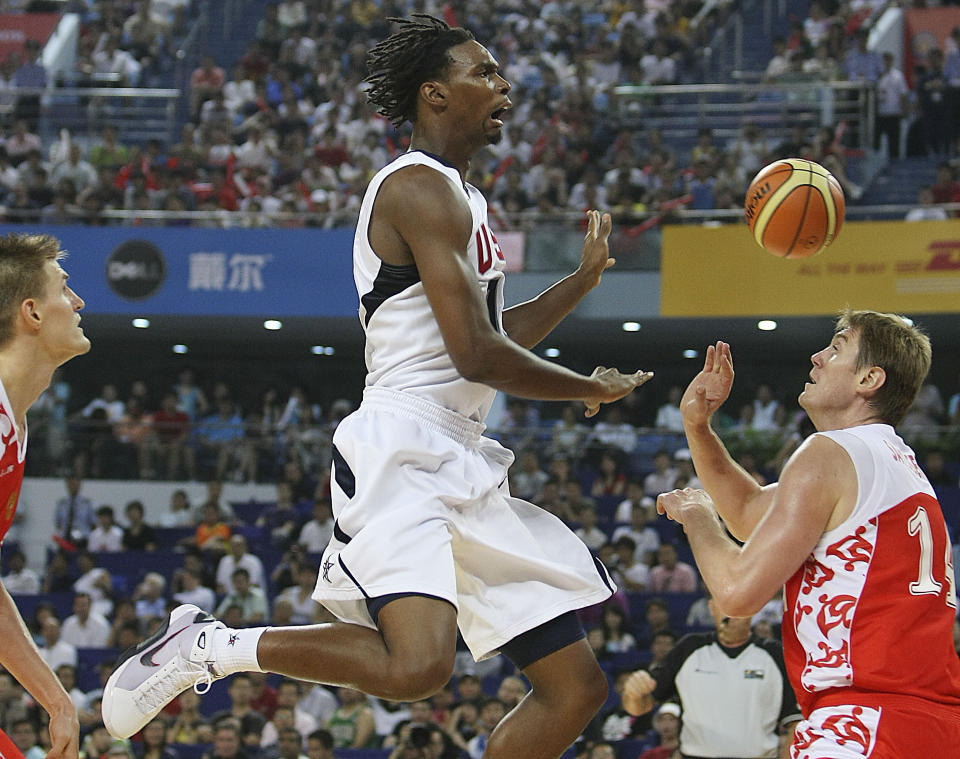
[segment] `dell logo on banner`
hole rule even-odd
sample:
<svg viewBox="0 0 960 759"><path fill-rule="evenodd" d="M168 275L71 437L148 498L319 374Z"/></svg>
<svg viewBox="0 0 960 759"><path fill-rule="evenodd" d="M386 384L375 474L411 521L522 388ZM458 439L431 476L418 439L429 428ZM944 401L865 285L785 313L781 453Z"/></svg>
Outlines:
<svg viewBox="0 0 960 759"><path fill-rule="evenodd" d="M106 276L109 287L120 297L131 300L142 300L155 294L163 284L166 274L165 260L159 248L150 242L142 240L127 240L112 251L106 262Z"/></svg>

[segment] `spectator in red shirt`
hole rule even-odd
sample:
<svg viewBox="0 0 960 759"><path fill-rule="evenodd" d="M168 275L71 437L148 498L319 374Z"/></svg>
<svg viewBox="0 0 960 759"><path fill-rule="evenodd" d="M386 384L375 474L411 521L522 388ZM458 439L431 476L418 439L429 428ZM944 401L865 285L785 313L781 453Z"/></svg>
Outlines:
<svg viewBox="0 0 960 759"><path fill-rule="evenodd" d="M199 112L200 106L215 93L222 90L226 81L226 77L223 69L215 64L213 57L206 54L202 59L201 65L192 72L190 78L190 102L191 112L195 119Z"/></svg>
<svg viewBox="0 0 960 759"><path fill-rule="evenodd" d="M174 480L182 459L184 459L184 470L189 479L195 479L195 472L191 471L193 460L183 455L189 432L190 417L178 408L178 400L176 394L169 392L163 396L160 409L152 415L152 425L160 461L166 461L166 480Z"/></svg>

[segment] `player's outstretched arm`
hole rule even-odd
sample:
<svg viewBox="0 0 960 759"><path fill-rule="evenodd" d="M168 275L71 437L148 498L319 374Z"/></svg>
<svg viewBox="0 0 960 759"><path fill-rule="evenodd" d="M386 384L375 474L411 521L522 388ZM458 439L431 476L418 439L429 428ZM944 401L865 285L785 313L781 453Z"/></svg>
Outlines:
<svg viewBox="0 0 960 759"><path fill-rule="evenodd" d="M48 713L51 748L47 754L48 759L77 759L79 748L79 723L75 707L57 677L42 658L15 604L6 589L0 583L0 639L3 643L0 647L0 663Z"/></svg>
<svg viewBox="0 0 960 759"><path fill-rule="evenodd" d="M609 257L608 240L612 227L611 215L590 209L587 213L588 226L583 245L580 264L577 271L556 283L533 299L504 310L503 315L504 328L510 338L527 349L532 348L548 335L573 309L587 293L599 284L604 271L615 264L615 260Z"/></svg>
<svg viewBox="0 0 960 759"><path fill-rule="evenodd" d="M857 478L851 459L840 446L828 438L813 436L806 441L786 466L769 508L742 548L727 536L708 494L702 490L684 489L662 494L657 499L657 510L683 525L701 575L720 609L729 616L745 617L756 613L792 575L811 553L826 530L835 526L831 521L840 504L852 504L856 498Z"/></svg>
<svg viewBox="0 0 960 759"><path fill-rule="evenodd" d="M734 378L732 355L728 343L718 341L716 345L707 347L703 369L692 380L685 391L680 403L688 445L697 475L710 495L717 511L732 534L741 540L746 540L759 522L769 505L776 485L761 488L749 474L735 462L712 427L710 421L713 415L729 397Z"/></svg>
<svg viewBox="0 0 960 759"><path fill-rule="evenodd" d="M595 412L600 404L618 400L652 377L652 373L640 371L628 374L612 369L603 369L588 377L540 358L503 335L492 325L486 304L477 283L476 265L466 254L472 227L471 212L462 191L442 174L426 167L410 167L393 173L382 185L374 211L377 223L388 224L409 249L420 273L421 281L444 340L445 346L458 372L467 380L482 383L515 396L543 400L582 400Z"/></svg>

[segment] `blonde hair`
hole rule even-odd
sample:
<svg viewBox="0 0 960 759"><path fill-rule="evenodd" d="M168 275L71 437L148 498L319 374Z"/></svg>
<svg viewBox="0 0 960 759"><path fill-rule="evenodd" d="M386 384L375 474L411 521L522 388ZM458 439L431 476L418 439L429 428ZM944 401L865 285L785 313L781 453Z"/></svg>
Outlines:
<svg viewBox="0 0 960 759"><path fill-rule="evenodd" d="M16 314L25 298L39 298L43 293L45 278L43 268L47 261L57 261L65 255L61 249L59 241L50 235L38 234L12 234L0 237L0 348L4 347L13 337Z"/></svg>
<svg viewBox="0 0 960 759"><path fill-rule="evenodd" d="M873 311L844 309L837 319L835 333L849 328L857 332L859 341L857 368L877 366L883 369L886 375L885 382L869 401L870 405L881 420L893 426L901 422L915 399L930 369L932 353L929 337L920 329L900 315Z"/></svg>

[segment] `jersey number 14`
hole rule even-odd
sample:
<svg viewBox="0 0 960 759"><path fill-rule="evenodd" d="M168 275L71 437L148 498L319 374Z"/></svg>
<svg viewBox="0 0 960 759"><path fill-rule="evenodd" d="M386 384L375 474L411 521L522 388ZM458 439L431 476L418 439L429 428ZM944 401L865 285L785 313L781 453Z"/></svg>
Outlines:
<svg viewBox="0 0 960 759"><path fill-rule="evenodd" d="M907 523L908 531L911 536L918 537L920 545L920 555L917 580L910 583L909 590L912 595L940 595L943 585L934 576L934 541L930 522L926 509L919 505ZM945 577L948 587L945 601L948 606L956 609L957 603L951 541L945 534L945 555L944 559Z"/></svg>

